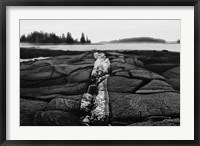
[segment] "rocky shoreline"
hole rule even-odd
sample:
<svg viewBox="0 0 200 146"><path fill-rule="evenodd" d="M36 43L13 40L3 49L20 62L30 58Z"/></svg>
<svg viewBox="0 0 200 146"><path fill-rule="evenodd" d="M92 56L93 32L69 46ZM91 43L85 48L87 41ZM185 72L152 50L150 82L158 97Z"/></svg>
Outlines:
<svg viewBox="0 0 200 146"><path fill-rule="evenodd" d="M105 56L110 60L110 65L109 76L107 79L107 88L109 99L109 125L114 126L176 126L180 125L180 54L166 51L152 51L148 52L136 51L130 52L104 51ZM67 54L60 56L51 57L43 60L24 62L20 64L20 126L80 126L82 113L80 108L84 93L87 93L89 87L92 83L91 76L95 61L94 52L82 52Z"/></svg>

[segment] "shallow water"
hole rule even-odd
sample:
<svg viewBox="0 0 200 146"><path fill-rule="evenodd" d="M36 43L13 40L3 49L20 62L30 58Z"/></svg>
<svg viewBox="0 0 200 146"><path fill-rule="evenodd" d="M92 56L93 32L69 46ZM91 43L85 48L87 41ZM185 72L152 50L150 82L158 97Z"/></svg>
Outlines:
<svg viewBox="0 0 200 146"><path fill-rule="evenodd" d="M39 60L48 59L50 57L35 57L37 58L24 59L20 59L20 62L24 62L31 61Z"/></svg>
<svg viewBox="0 0 200 146"><path fill-rule="evenodd" d="M46 49L57 50L61 50L68 51L66 50L79 51L97 50L133 50L166 50L176 52L180 52L180 44L165 44L147 43L124 43L110 44L106 44L98 45L100 44L84 45L48 45L40 45L28 44L22 43L21 42L20 47L24 48L28 48L33 47L39 49Z"/></svg>

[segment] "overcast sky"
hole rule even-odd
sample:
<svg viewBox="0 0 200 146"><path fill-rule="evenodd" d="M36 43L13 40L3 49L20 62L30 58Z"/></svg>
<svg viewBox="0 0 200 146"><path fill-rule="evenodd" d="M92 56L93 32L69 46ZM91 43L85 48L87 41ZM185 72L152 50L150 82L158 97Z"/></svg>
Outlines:
<svg viewBox="0 0 200 146"><path fill-rule="evenodd" d="M53 32L61 36L63 32L66 35L67 32L71 32L73 39L77 38L80 39L82 31L93 43L103 41L107 41L125 38L138 37L151 37L164 39L167 41L175 41L180 39L181 27L181 20L20 20L20 35L27 34L34 31L43 31L48 33Z"/></svg>

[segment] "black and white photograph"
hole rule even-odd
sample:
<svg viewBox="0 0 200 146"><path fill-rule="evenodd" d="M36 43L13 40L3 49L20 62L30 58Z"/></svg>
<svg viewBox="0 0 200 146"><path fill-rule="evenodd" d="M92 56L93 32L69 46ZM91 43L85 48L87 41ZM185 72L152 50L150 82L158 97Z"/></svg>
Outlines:
<svg viewBox="0 0 200 146"><path fill-rule="evenodd" d="M20 126L180 126L180 64L181 42L181 19L22 19L19 21L20 77Z"/></svg>

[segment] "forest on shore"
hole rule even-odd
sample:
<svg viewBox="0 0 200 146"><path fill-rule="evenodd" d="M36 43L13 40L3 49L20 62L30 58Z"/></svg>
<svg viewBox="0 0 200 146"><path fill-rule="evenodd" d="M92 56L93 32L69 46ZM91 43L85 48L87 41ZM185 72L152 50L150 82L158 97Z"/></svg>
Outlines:
<svg viewBox="0 0 200 146"><path fill-rule="evenodd" d="M91 41L87 36L86 37L84 33L82 33L80 39L75 39L73 38L71 33L69 32L67 32L66 36L63 32L62 36L59 36L54 33L50 33L39 31L41 32L35 31L33 32L32 32L27 35L23 34L20 38L20 43L52 43L56 44L60 43L73 44L90 44L91 42Z"/></svg>

